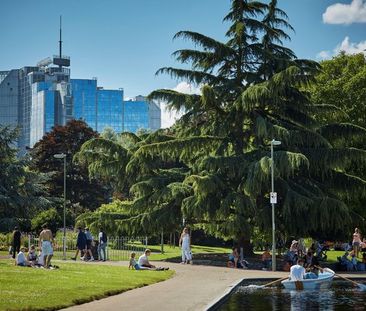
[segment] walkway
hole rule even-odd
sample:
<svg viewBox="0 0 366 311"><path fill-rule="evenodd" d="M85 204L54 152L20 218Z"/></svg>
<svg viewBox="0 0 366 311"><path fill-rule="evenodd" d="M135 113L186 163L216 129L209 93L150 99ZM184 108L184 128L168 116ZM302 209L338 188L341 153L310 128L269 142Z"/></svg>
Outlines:
<svg viewBox="0 0 366 311"><path fill-rule="evenodd" d="M156 265L169 266L170 269L176 271L176 275L169 280L144 287L128 291L121 294L81 305L68 308L63 310L73 311L122 310L134 311L149 310L157 310L162 311L166 310L183 311L191 310L193 311L204 310L212 303L244 278L280 278L287 274L283 272L274 272L251 270L231 269L220 267L216 267L192 265L185 265L161 262L157 262ZM114 263L126 265L128 263Z"/></svg>

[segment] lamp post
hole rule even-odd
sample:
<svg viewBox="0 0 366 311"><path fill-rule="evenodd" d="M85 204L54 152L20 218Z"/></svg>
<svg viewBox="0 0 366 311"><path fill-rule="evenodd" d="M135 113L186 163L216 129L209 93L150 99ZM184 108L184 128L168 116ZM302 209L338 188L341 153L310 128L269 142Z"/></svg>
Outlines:
<svg viewBox="0 0 366 311"><path fill-rule="evenodd" d="M274 159L273 150L275 145L279 145L282 143L279 141L274 140L276 139L272 139L271 144L271 188L270 201L272 205L272 271L276 271L276 250L275 229L275 205L277 202L277 195L274 191Z"/></svg>
<svg viewBox="0 0 366 311"><path fill-rule="evenodd" d="M66 260L66 154L62 153L60 154L54 154L54 158L59 159L63 159L64 161L64 192L63 199L64 197L63 204L63 259Z"/></svg>

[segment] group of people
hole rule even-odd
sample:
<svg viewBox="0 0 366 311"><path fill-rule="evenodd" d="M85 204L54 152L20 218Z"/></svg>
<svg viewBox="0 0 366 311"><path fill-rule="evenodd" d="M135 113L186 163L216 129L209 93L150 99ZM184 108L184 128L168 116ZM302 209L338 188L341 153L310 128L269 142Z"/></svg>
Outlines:
<svg viewBox="0 0 366 311"><path fill-rule="evenodd" d="M365 271L366 269L366 239L361 240L361 234L359 229L356 227L352 237L352 248L345 248L345 253L341 257L337 257L339 262L342 270L353 271L360 271L358 270ZM358 260L360 256L362 259Z"/></svg>
<svg viewBox="0 0 366 311"><path fill-rule="evenodd" d="M78 232L76 244L77 249L76 250L75 256L70 259L77 260L78 255L80 251L80 259L86 261L95 261L91 248L95 246L93 237L88 227L84 228L78 226ZM108 243L107 235L101 227L98 236L98 247L97 249L98 253L98 257L100 261L107 261L106 251L107 241Z"/></svg>
<svg viewBox="0 0 366 311"><path fill-rule="evenodd" d="M143 254L139 258L136 262L136 253L134 252L130 253L129 269L142 270L167 270L170 268L158 267L155 266L150 263L148 258L151 254L151 249L146 249ZM192 258L191 243L191 238L188 227L185 227L182 232L180 236L179 243L179 247L181 248L182 264L193 264Z"/></svg>
<svg viewBox="0 0 366 311"><path fill-rule="evenodd" d="M139 258L137 262L135 258L137 253L133 252L130 254L129 269L140 270L157 270L155 271L169 270L169 268L159 267L157 267L149 262L149 258L148 258L151 254L151 250L146 248L144 252Z"/></svg>
<svg viewBox="0 0 366 311"><path fill-rule="evenodd" d="M53 236L51 230L50 231L45 223L42 227L42 230L39 237L39 252L37 255L35 245L31 245L31 246L26 256L26 247L20 247L21 238L21 234L18 228L16 226L13 233L13 237L12 254L15 260L15 264L19 266L38 267L43 267L47 269L52 268L51 263L51 259L53 256L53 245L52 247L53 240Z"/></svg>
<svg viewBox="0 0 366 311"><path fill-rule="evenodd" d="M248 264L249 264L243 257L240 253L238 247L234 247L233 246L232 251L229 255L228 261L227 263L227 267L232 268L248 269Z"/></svg>

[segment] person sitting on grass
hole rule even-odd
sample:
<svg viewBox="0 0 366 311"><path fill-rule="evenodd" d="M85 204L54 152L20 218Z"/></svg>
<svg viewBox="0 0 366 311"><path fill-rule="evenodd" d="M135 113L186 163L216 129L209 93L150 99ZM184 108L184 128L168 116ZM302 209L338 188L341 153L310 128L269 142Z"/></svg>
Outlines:
<svg viewBox="0 0 366 311"><path fill-rule="evenodd" d="M144 254L141 255L138 260L138 265L141 269L146 268L147 268L150 270L169 270L169 268L157 267L151 264L150 263L148 257L151 253L151 250L149 249L145 249Z"/></svg>
<svg viewBox="0 0 366 311"><path fill-rule="evenodd" d="M31 246L27 255L27 259L29 263L33 266L35 266L37 263L37 257L36 250L34 245L31 245Z"/></svg>
<svg viewBox="0 0 366 311"><path fill-rule="evenodd" d="M129 267L129 271L130 269L134 270L132 269L139 270L146 270L150 268L140 266L136 261L135 259L136 253L134 252L133 251L130 255Z"/></svg>
<svg viewBox="0 0 366 311"><path fill-rule="evenodd" d="M265 248L265 250L262 255L262 262L263 266L262 270L267 270L271 267L272 261L272 257L268 249L269 248Z"/></svg>
<svg viewBox="0 0 366 311"><path fill-rule="evenodd" d="M25 248L23 247L22 246L19 252L16 257L16 265L19 266L30 266L30 264L27 260L25 254Z"/></svg>
<svg viewBox="0 0 366 311"><path fill-rule="evenodd" d="M151 250L149 249L145 249L144 254L141 255L138 260L138 264L140 267L155 268L157 268L154 265L150 264L148 257L151 253Z"/></svg>

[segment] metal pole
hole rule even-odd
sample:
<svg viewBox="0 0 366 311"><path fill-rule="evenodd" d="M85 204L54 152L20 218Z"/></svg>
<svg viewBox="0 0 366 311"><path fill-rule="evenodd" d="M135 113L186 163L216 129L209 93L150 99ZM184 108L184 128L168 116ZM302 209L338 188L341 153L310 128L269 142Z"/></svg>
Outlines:
<svg viewBox="0 0 366 311"><path fill-rule="evenodd" d="M161 235L161 254L164 254L164 239L163 230L162 228Z"/></svg>
<svg viewBox="0 0 366 311"><path fill-rule="evenodd" d="M64 156L64 200L63 220L63 259L66 260L66 153Z"/></svg>
<svg viewBox="0 0 366 311"><path fill-rule="evenodd" d="M275 231L275 205L276 204L272 203L272 271L276 271L276 250ZM274 138L271 142L271 188L272 194L274 191L274 157L273 152Z"/></svg>

